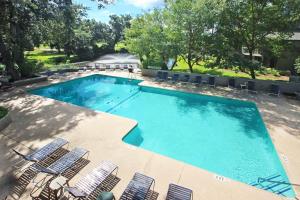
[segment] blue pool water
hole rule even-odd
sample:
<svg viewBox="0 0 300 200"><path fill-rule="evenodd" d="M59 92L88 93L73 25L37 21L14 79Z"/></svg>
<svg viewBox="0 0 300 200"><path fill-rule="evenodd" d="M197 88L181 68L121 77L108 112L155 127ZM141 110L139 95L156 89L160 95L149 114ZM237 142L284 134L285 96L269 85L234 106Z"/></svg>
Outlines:
<svg viewBox="0 0 300 200"><path fill-rule="evenodd" d="M99 75L94 75L30 91L31 93L89 108L94 110L103 111L137 120L139 125L123 138L124 142L176 159L238 181L288 197L294 197L295 193L291 187L281 182L290 182L280 161L264 124L255 104L250 102L229 99L160 89L148 87L138 86L139 81Z"/></svg>

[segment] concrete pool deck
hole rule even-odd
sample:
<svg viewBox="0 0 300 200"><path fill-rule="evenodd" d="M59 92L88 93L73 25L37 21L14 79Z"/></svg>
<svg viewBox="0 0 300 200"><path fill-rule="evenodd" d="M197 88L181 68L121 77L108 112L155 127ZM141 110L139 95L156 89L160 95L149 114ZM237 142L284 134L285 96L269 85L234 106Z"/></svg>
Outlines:
<svg viewBox="0 0 300 200"><path fill-rule="evenodd" d="M112 190L118 199L135 172L141 172L156 179L155 191L159 194L158 199L165 199L169 183L175 183L192 189L194 193L194 199L220 199L224 200L235 199L285 199L285 198L230 179L224 178L222 182L213 173L155 153L123 143L122 138L136 125L137 121L101 112L96 112L80 107L22 92L25 88L17 88L10 93L0 94L0 105L6 106L10 109L13 122L4 130L0 134L0 199L8 190L10 185L8 175L11 171L10 167L16 158L8 149L15 148L25 153L28 152L28 147L34 149L42 146L56 137L61 137L70 141L70 148L78 146L88 149L90 153L89 157L90 163L79 172L82 176L103 160L110 160L119 166L119 182ZM179 90L246 100L252 101L256 103L270 134L282 163L292 183L300 184L300 102L282 97L271 97L265 94L250 95L242 91L233 91L221 87L216 89L205 87L196 88L188 85L175 85L164 83L155 83L151 78L135 76L144 80L143 85ZM83 73L70 73L68 76L29 86L26 89L37 87L96 73L118 76L128 77L128 73L120 72L85 72ZM32 188L31 183L22 194L21 199L32 199L29 195ZM300 187L295 185L294 190L300 198ZM80 176L76 175L69 184L73 185Z"/></svg>

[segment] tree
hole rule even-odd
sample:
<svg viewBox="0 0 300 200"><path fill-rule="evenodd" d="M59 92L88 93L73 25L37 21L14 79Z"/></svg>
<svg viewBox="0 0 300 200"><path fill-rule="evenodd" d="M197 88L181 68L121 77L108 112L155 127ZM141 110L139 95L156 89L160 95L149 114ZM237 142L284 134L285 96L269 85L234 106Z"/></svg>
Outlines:
<svg viewBox="0 0 300 200"><path fill-rule="evenodd" d="M193 66L199 62L207 54L209 45L209 38L211 38L213 26L214 25L212 15L210 15L207 9L207 6L210 1L200 0L183 0L179 1L175 0L166 0L167 23L166 25L172 34L174 39L179 46L182 57L188 65L190 72L193 72Z"/></svg>
<svg viewBox="0 0 300 200"><path fill-rule="evenodd" d="M110 15L110 18L109 23L112 33L112 41L113 43L111 44L113 47L119 42L123 40L124 40L124 31L126 28L130 28L130 22L132 19L133 18L129 15L119 15L121 16L115 15Z"/></svg>
<svg viewBox="0 0 300 200"><path fill-rule="evenodd" d="M223 17L222 31L230 41L234 41L234 45L237 46L240 44L245 47L246 47L249 53L249 58L251 62L253 59L253 54L255 50L260 50L271 38L278 39L279 37L284 38L283 36L289 36L293 30L297 22L299 22L300 16L299 10L300 8L300 0L242 0L244 1L236 0L227 0L225 6ZM251 64L247 67L249 67L252 79L255 79L255 66Z"/></svg>
<svg viewBox="0 0 300 200"><path fill-rule="evenodd" d="M20 77L20 68L25 66L24 51L41 42L42 38L46 38L39 33L48 34L48 31L40 32L37 30L47 30L42 28L45 21L55 18L57 10L62 10L64 15L64 20L63 20L65 27L65 43L64 47L68 55L70 55L74 36L74 24L75 18L78 14L71 0L46 0L40 1L18 0L0 0L0 55L2 58L2 62L5 66L6 72L11 76L13 80L18 80ZM99 7L101 8L108 3L112 2L108 0L97 0Z"/></svg>
<svg viewBox="0 0 300 200"><path fill-rule="evenodd" d="M144 14L144 15L133 20L130 28L127 28L125 32L125 42L127 49L131 52L139 55L144 66L147 67L151 65L155 65L162 66L163 69L166 69L166 63L169 57L170 58L174 56L170 54L174 52L172 46L168 37L167 36L167 32L165 28L164 13L163 11L155 9L150 13Z"/></svg>

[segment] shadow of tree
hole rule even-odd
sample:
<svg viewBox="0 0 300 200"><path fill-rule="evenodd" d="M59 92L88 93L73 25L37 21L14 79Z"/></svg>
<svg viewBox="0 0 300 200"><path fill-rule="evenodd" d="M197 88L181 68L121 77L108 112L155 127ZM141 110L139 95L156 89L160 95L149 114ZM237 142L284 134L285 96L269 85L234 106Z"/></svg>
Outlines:
<svg viewBox="0 0 300 200"><path fill-rule="evenodd" d="M27 187L38 173L30 168L27 168L21 175L19 178L15 179L13 183L11 183L13 186L9 196L10 197L14 199L18 199L21 198ZM65 171L61 175L69 179L70 180L84 168L90 161L84 158L81 158L70 168ZM52 154L52 156L47 158L40 162L39 163L40 166L46 167L50 166L53 163L58 159L70 151L67 150L62 148ZM49 186L50 182L56 177L52 177L51 179L46 182L46 186L42 191L37 197L37 198L42 195L44 190L48 190L47 186Z"/></svg>
<svg viewBox="0 0 300 200"><path fill-rule="evenodd" d="M61 133L70 131L76 127L83 120L87 118L96 116L98 114L93 111L75 106L69 105L68 106L64 103L24 93L19 95L11 96L5 99L5 101L1 101L1 105L3 105L10 110L11 117L13 122L4 130L1 132L0 137L1 162L0 167L0 183L6 184L12 173L11 167L18 159L15 155L11 153L11 149L21 149L22 152L28 152L41 146L47 141L51 140L55 137L59 137ZM0 192L6 193L7 188L0 187ZM23 179L26 183L26 178Z"/></svg>

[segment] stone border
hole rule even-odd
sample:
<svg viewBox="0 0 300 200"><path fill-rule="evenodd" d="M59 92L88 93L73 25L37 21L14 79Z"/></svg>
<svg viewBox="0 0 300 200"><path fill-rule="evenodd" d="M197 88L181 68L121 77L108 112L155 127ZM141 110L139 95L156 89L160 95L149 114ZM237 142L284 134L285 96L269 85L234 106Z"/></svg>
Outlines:
<svg viewBox="0 0 300 200"><path fill-rule="evenodd" d="M271 84L275 84L280 86L280 92L282 93L286 93L295 94L296 92L300 92L300 83L292 82L275 81L269 80L256 80L245 78L234 78L236 81L236 87L238 88L239 85L244 83L250 80L255 82L256 84L256 89L260 91L269 91ZM167 71L171 77L174 73L182 74L180 75L186 74L190 74L192 78L193 77L199 75L203 78L202 79L206 80L209 78L208 77L212 76L216 77L216 85L219 86L223 86L227 87L228 85L228 80L230 77L219 76L215 75L203 74L189 73L175 72L171 71ZM151 77L155 77L158 70L148 69L142 69L142 75L145 76ZM164 70L160 70L158 71L162 71Z"/></svg>
<svg viewBox="0 0 300 200"><path fill-rule="evenodd" d="M48 77L46 76L40 76L32 78L22 80L16 81L12 83L15 86L22 86L35 83L46 81L48 80Z"/></svg>
<svg viewBox="0 0 300 200"><path fill-rule="evenodd" d="M4 117L0 119L0 132L6 128L12 121L11 116L10 118L10 113L8 110L8 112Z"/></svg>

